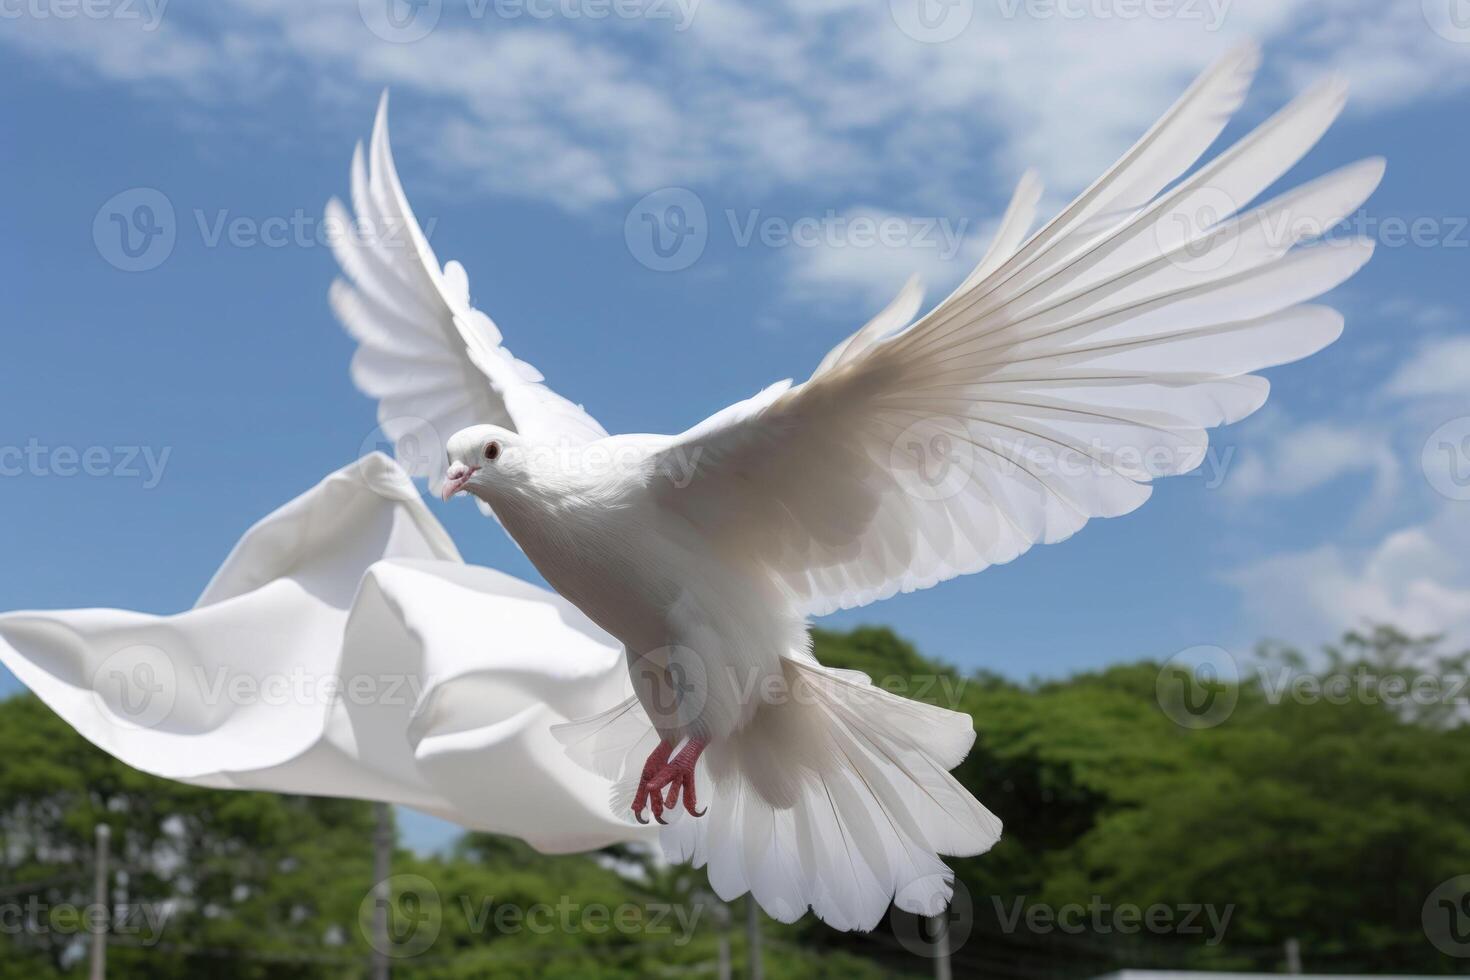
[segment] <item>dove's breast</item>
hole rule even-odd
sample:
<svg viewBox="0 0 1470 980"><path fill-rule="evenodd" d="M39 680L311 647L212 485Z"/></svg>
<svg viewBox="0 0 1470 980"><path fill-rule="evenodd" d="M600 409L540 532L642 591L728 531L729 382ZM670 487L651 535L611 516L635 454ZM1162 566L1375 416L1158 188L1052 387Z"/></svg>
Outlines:
<svg viewBox="0 0 1470 980"><path fill-rule="evenodd" d="M497 502L496 515L550 585L607 631L630 648L656 641L665 634L666 611L678 600L680 575L673 567L671 542L654 528L652 517L635 504L600 507L577 501L548 504L538 501Z"/></svg>
<svg viewBox="0 0 1470 980"><path fill-rule="evenodd" d="M804 654L809 644L804 619L768 574L731 565L688 529L662 515L651 503L635 500L612 506L531 503L495 508L503 524L551 586L626 647L635 689L654 719L673 698L688 698L687 688L697 688L698 715L656 725L668 736L722 737L744 725L782 674L780 657ZM666 668L671 656L681 664L674 677ZM683 691L662 691L662 684L675 684Z"/></svg>

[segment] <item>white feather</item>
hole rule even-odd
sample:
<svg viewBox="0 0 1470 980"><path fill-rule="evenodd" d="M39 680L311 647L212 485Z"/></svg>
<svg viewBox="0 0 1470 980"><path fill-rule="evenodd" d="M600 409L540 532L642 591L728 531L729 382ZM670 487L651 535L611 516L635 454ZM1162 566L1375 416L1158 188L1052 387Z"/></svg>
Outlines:
<svg viewBox="0 0 1470 980"><path fill-rule="evenodd" d="M968 716L907 701L876 688L860 674L823 668L809 655L806 619L1014 559L1036 543L1063 540L1093 518L1126 514L1148 498L1152 479L1190 471L1206 454L1208 428L1242 419L1264 403L1269 385L1251 372L1309 355L1340 335L1342 317L1309 301L1351 276L1372 255L1371 241L1312 242L1360 206L1380 181L1382 161L1360 161L1245 210L1308 151L1343 108L1344 87L1334 79L1311 89L1227 150L1191 172L1242 100L1260 55L1245 45L1212 66L1112 168L1028 239L1041 184L1031 173L1021 178L986 256L952 294L915 322L921 300L917 282L824 358L806 384L777 383L678 435L607 436L583 411L539 384L540 374L508 354L491 319L469 305L468 275L456 262L439 269L397 183L381 108L368 160L353 159L353 199L358 218L406 221L408 246L395 252L347 242L338 251L349 285L334 284L332 305L361 345L353 376L379 402L385 428L400 414L468 428L448 441L461 484L488 505L550 583L626 647L635 697L555 732L574 760L614 782L613 811L630 809L646 759L658 746L707 739L694 776L707 816L675 812L661 839L668 857L706 867L713 890L727 899L749 892L769 914L788 922L808 909L839 929L872 929L890 905L929 915L949 901L952 877L939 856L980 854L999 839L1001 824L950 775L975 738ZM619 467L532 467L526 462L550 441L623 462Z"/></svg>
<svg viewBox="0 0 1470 980"><path fill-rule="evenodd" d="M346 279L335 280L328 295L333 311L360 348L353 362L353 382L379 403L378 420L403 465L415 476L426 477L435 493L442 487L444 442L455 432L474 424L493 423L549 441L580 445L608 435L584 410L542 386L539 371L516 359L501 344L501 332L489 317L471 306L468 276L460 262L449 261L442 270L406 199L390 152L386 92L379 105L368 153L359 144L351 165L352 214L335 198L326 205L333 249Z"/></svg>

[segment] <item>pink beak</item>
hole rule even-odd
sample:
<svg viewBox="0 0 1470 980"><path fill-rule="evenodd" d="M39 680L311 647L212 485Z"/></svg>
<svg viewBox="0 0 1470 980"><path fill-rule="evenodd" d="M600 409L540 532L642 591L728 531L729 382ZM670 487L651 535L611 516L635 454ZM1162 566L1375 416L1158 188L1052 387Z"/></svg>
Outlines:
<svg viewBox="0 0 1470 980"><path fill-rule="evenodd" d="M475 473L479 472L479 467L470 467L460 461L451 465L446 472L444 485L441 494L442 499L446 501L463 489Z"/></svg>

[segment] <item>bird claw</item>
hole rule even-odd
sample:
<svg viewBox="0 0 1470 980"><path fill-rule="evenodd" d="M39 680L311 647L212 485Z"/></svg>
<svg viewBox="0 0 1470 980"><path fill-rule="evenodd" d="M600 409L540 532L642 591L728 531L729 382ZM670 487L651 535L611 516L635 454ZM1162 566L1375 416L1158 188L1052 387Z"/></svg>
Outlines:
<svg viewBox="0 0 1470 980"><path fill-rule="evenodd" d="M661 741L645 762L632 808L635 819L641 824L649 823L643 814L645 807L652 811L653 820L661 825L668 825L662 814L672 810L682 802L687 813L696 818L703 816L708 809L697 809L694 771L697 761L705 746L703 740L691 739L679 753L671 758L672 745Z"/></svg>

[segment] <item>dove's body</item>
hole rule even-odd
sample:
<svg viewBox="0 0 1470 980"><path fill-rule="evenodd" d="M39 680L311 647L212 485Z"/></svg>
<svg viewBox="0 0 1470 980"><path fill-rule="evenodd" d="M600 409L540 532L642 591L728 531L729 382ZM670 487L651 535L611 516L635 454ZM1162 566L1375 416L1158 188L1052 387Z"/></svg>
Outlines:
<svg viewBox="0 0 1470 980"><path fill-rule="evenodd" d="M488 426L469 429L450 444L450 454L474 458L491 438L508 444L499 467L486 464L465 488L486 503L548 583L624 646L637 695L660 734L668 741L724 739L746 723L781 676L780 658L807 649L804 619L758 567L738 568L712 549L693 526L672 517L659 501L653 449L666 437L612 437L577 449L577 459L609 459L608 466L564 466L568 453L518 440L514 434ZM517 453L535 465L516 466ZM513 477L497 479L509 466Z"/></svg>
<svg viewBox="0 0 1470 980"><path fill-rule="evenodd" d="M411 213L391 160L383 105L367 162L354 157L353 202L362 226L408 232L409 248L333 241L349 283L334 284L333 307L360 344L353 378L380 402L379 418L389 439L419 447L450 431L447 471L426 468L431 487L473 492L495 514L551 584L627 647L635 696L599 715L556 730L573 757L616 783L616 807L642 812L652 771L677 771L680 792L700 784L708 817L679 812L661 837L669 858L708 865L711 887L726 900L748 891L768 913L788 922L810 908L836 928L873 928L891 903L933 915L950 899L952 876L938 855L976 855L998 841L1001 824L950 775L974 742L970 716L894 697L854 673L823 668L807 652L806 619L981 570L1077 532L1089 519L1127 514L1149 497L1152 479L1192 471L1206 455L1208 429L1244 418L1263 404L1269 385L1253 371L1305 357L1338 337L1343 318L1308 301L1346 280L1371 256L1373 242L1349 237L1305 246L1357 210L1381 179L1382 160L1356 162L1246 210L1308 151L1343 108L1346 87L1334 80L1313 87L1226 150L1195 167L1242 101L1259 59L1244 45L1209 69L1113 167L1029 237L1041 186L1028 174L1019 184L983 260L950 296L923 315L915 286L830 352L804 384L779 383L675 436L614 436L508 352L494 323L470 303L468 278L458 262L440 266ZM672 742L688 738L692 754L669 757ZM336 201L328 217L355 227Z"/></svg>

